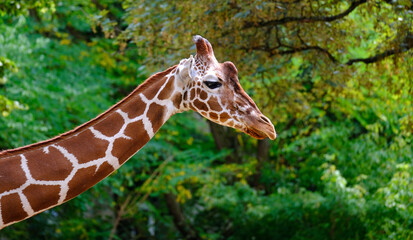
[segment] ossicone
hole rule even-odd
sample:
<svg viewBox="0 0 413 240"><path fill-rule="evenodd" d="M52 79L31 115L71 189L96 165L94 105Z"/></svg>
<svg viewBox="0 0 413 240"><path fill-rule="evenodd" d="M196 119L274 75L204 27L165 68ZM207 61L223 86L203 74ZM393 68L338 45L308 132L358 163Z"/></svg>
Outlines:
<svg viewBox="0 0 413 240"><path fill-rule="evenodd" d="M212 46L208 40L199 35L195 35L194 37L193 35L193 42L195 43L197 51L197 55L201 57L214 57L214 54Z"/></svg>

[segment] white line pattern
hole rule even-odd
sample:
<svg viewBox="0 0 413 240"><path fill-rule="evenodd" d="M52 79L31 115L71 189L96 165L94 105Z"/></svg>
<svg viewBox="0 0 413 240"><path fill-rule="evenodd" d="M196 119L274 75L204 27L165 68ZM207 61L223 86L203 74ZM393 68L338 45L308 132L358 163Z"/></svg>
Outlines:
<svg viewBox="0 0 413 240"><path fill-rule="evenodd" d="M21 168L25 174L26 180L22 185L14 189L0 193L0 229L15 222L4 223L2 208L7 206L1 206L1 198L8 195L17 193L20 199L23 209L28 215L26 218L53 207L62 203L66 200L69 190L69 184L79 170L95 166L97 172L102 164L106 163L112 166L116 171L121 165L118 158L114 156L112 152L116 141L119 139L133 140L131 136L127 136L125 132L128 126L142 120L144 130L151 139L158 129L154 129L151 120L148 116L152 104L157 104L164 107L165 111L163 115L163 119L156 119L156 121L161 121L161 125L171 116L176 113L188 110L190 106L206 117L213 121L223 125L240 127L243 124L238 121L241 117L237 111L235 112L228 110L228 103L223 103L217 93L205 91L203 88L203 78L207 73L209 66L206 62L191 56L190 58L181 60L178 66L165 76L165 81L152 99L148 99L142 91L136 95L145 103L143 114L130 119L128 113L123 111L118 107L112 112L107 114L98 121L92 126L72 135L66 139L55 141L42 149L43 153L50 154L50 148L54 148L58 150L71 165L72 169L68 175L64 180L58 180L50 181L33 179L25 154L20 154ZM94 138L108 142L104 157L91 160L80 164L75 152L72 153L62 146L64 142L79 135L81 133L89 130L93 134ZM31 185L59 186L60 188L57 204L36 212L33 209L29 201L22 191ZM112 115L118 114L123 118L123 123L118 132L112 136L106 136L94 127ZM160 100L159 96L163 89L167 86L169 81L175 81L172 85L174 89L169 99ZM213 111L209 102L213 96L217 99L217 104L223 109L220 111ZM184 97L186 92L188 98L181 101L177 108L172 100L176 96ZM207 106L207 111L199 110L194 103L195 100L199 101ZM221 114L226 114L231 117L224 122L220 118ZM201 98L199 92L207 95L206 99ZM211 119L211 112L216 115L218 119ZM195 96L191 96L191 90L194 90ZM32 151L39 151L35 147ZM187 82L190 78L192 82ZM214 74L210 72L207 74Z"/></svg>

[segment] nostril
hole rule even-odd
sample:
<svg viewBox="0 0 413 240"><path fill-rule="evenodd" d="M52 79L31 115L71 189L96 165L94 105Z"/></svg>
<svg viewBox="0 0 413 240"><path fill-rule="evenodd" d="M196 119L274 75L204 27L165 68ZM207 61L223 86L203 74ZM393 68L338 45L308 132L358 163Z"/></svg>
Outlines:
<svg viewBox="0 0 413 240"><path fill-rule="evenodd" d="M259 117L262 118L260 119L269 124L271 123L268 118L267 118L264 116Z"/></svg>

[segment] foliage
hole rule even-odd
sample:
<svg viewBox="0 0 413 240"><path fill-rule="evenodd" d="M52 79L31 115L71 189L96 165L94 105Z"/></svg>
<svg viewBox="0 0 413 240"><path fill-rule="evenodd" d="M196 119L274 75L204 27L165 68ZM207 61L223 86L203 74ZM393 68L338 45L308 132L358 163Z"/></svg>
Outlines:
<svg viewBox="0 0 413 240"><path fill-rule="evenodd" d="M5 77L6 70L13 72L17 72L18 70L14 62L9 59L0 56L0 87L2 87L6 84L7 80L6 75ZM0 112L3 117L5 117L9 115L12 110L19 109L24 109L24 106L23 106L16 101L13 101L9 99L2 95L0 95Z"/></svg>
<svg viewBox="0 0 413 240"><path fill-rule="evenodd" d="M312 106L308 106L320 99L317 105L326 104L326 100L321 97L327 93L327 97L334 98L338 96L330 91L341 91L337 86L346 86L348 80L358 75L359 66L364 67L357 62L376 62L387 56L398 54L394 59L400 65L394 65L397 70L399 66L404 72L410 65L411 53L409 49L413 48L413 9L411 1L281 1L277 2L269 1L228 1L220 3L213 1L186 1L172 2L159 0L142 2L130 1L123 4L126 9L126 20L129 24L126 30L118 37L118 41L133 40L142 51L150 56L153 63L172 62L175 56L187 56L192 43L187 40L197 33L211 39L217 59L233 61L239 69L241 76L247 75L261 82L245 87L253 92L253 99L257 95L258 106L264 106L273 119L282 124L292 115L307 115ZM379 64L374 69L377 75L391 71L385 64ZM163 58L151 58L164 52L167 56ZM412 88L411 84L404 81L408 90ZM265 99L272 98L272 102ZM357 81L362 84L366 82Z"/></svg>
<svg viewBox="0 0 413 240"><path fill-rule="evenodd" d="M236 62L243 72L254 72L258 69L275 67L279 58L274 58L273 55L285 55L298 52L311 62L317 61L345 63L352 58L353 62L357 62L356 58L364 58L392 47L409 49L413 47L410 37L412 29L412 3L408 1L289 1L281 2L265 1L244 2L230 1L219 3L212 1L181 1L171 3L167 1L159 0L142 2L128 1L123 5L126 10L126 19L129 24L121 39L132 39L145 50L154 53L167 51L172 52L183 51L187 55L188 49L179 47L195 34L209 36L213 41L214 49L220 58L224 56ZM375 18L371 18L372 14L376 14ZM162 44L168 41L168 45Z"/></svg>
<svg viewBox="0 0 413 240"><path fill-rule="evenodd" d="M55 9L55 3L54 1L46 0L27 0L21 1L9 0L5 0L0 3L0 16L3 16L7 14L17 15L26 13L29 10L35 9L40 11L43 13L49 12L53 12Z"/></svg>
<svg viewBox="0 0 413 240"><path fill-rule="evenodd" d="M262 143L233 131L226 140L234 144L230 149L217 147L205 121L192 113L184 113L172 117L145 147L114 174L72 201L2 230L0 238L11 239L33 238L86 239L396 239L413 239L412 201L413 197L412 134L412 70L413 62L410 38L412 30L412 1L312 1L278 2L256 1L252 3L230 1L220 4L210 1L184 1L171 3L159 0L147 2L105 0L101 1L32 1L43 4L33 12L32 4L23 5L18 17L5 14L0 20L0 61L10 64L1 76L10 79L0 87L0 94L19 103L23 111L9 111L0 120L0 148L11 148L43 140L69 130L97 115L124 96L150 74L156 66L177 63L180 58L194 53L190 39L193 34L205 35L213 44L218 60L233 60L240 69L241 83L261 109L274 120L279 137L263 151ZM185 228L178 227L176 212L184 216ZM44 12L40 8L54 5L53 10ZM269 158L262 160L262 152Z"/></svg>

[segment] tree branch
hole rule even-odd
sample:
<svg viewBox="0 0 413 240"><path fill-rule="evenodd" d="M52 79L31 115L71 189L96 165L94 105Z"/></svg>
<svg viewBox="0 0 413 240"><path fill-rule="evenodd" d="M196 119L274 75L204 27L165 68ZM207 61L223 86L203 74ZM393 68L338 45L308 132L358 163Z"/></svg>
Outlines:
<svg viewBox="0 0 413 240"><path fill-rule="evenodd" d="M240 49L247 51L251 51L251 50L268 52L271 55L284 55L311 50L315 50L323 53L334 63L338 63L338 60L326 49L319 46L303 46L297 47L286 45L280 42L278 38L277 39L278 46L270 48L266 45L262 45L251 47L243 47ZM351 64L358 62L363 62L367 64L377 62L387 57L397 54L409 51L411 49L413 49L413 34L409 33L401 44L396 48L379 53L373 56L366 58L358 58L350 59L343 64L349 65L353 65ZM278 50L281 48L285 48L288 50ZM303 42L302 38L299 40Z"/></svg>
<svg viewBox="0 0 413 240"><path fill-rule="evenodd" d="M337 63L337 59L326 49L322 48L318 46L311 46L295 47L283 45L271 48L266 47L267 46L262 46L258 46L247 48L240 48L247 51L252 50L262 51L270 53L272 55L284 55L311 50L316 50L321 52L325 54L333 63ZM290 48L287 50L279 50L280 47Z"/></svg>
<svg viewBox="0 0 413 240"><path fill-rule="evenodd" d="M112 240L115 236L117 229L118 226L121 220L123 215L125 212L126 208L130 202L132 196L128 195L124 202L121 204L116 217L113 225L111 231L109 238L109 240Z"/></svg>
<svg viewBox="0 0 413 240"><path fill-rule="evenodd" d="M384 52L371 57L365 58L357 58L348 60L345 64L347 65L351 65L354 63L359 62L363 62L367 64L371 63L376 62L385 58L386 57L393 55L400 52L401 51L392 50L388 50Z"/></svg>
<svg viewBox="0 0 413 240"><path fill-rule="evenodd" d="M367 64L379 61L389 56L401 53L406 52L413 48L413 34L408 34L410 35L407 35L400 48L389 50L387 50L383 52L367 58L357 58L348 60L345 64L347 65L351 65L354 63L359 62L363 62Z"/></svg>
<svg viewBox="0 0 413 240"><path fill-rule="evenodd" d="M330 16L315 16L293 17L286 17L278 19L270 20L271 21L251 22L245 22L244 27L245 28L243 29L260 26L258 27L273 26L290 22L318 22L320 21L329 22L337 20L343 18L349 14L360 5L367 2L367 0L358 0L352 2L348 9L341 13L336 15Z"/></svg>

